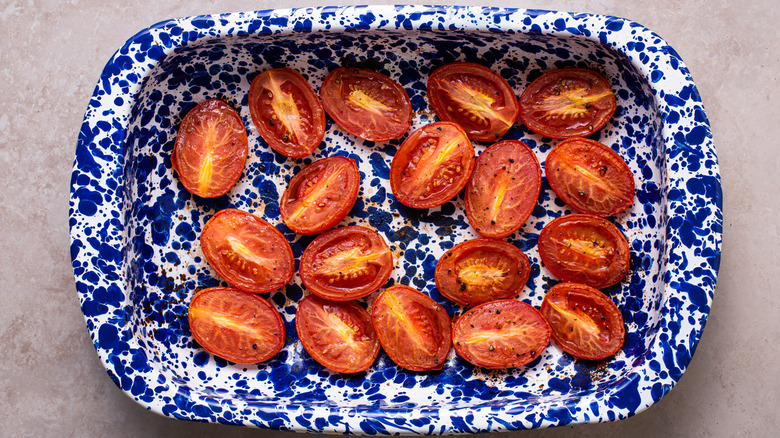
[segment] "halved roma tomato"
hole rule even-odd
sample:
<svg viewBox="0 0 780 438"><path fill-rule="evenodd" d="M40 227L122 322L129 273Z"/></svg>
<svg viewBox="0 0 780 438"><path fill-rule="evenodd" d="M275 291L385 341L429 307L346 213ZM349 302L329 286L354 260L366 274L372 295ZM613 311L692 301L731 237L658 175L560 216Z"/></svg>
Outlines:
<svg viewBox="0 0 780 438"><path fill-rule="evenodd" d="M628 242L615 225L603 218L584 214L571 214L556 218L544 227L538 238L538 248L540 257L545 266L554 276L563 281L582 283L599 289L614 285L624 278L628 271L630 258Z"/></svg>
<svg viewBox="0 0 780 438"><path fill-rule="evenodd" d="M591 360L599 360L612 356L624 345L625 329L621 313L611 300L597 289L579 283L561 283L552 287L544 298L541 308L541 313L552 328L552 337L564 351L576 357Z"/></svg>
<svg viewBox="0 0 780 438"><path fill-rule="evenodd" d="M323 106L328 115L340 126L348 132L369 141L384 141L401 137L411 127L412 111L411 102L404 88L399 83L385 75L369 69L341 67L331 71L323 82L320 91Z"/></svg>
<svg viewBox="0 0 780 438"><path fill-rule="evenodd" d="M393 268L393 257L389 247L381 235L371 229L360 226L349 226L331 230L315 238L307 247L301 257L299 271L302 282L309 291L327 300L343 301L361 298L375 292L388 281Z"/></svg>
<svg viewBox="0 0 780 438"><path fill-rule="evenodd" d="M195 294L188 307L188 322L194 338L208 352L232 362L240 364L251 364L265 361L276 355L284 347L285 329L281 316L271 303L259 296L232 288L215 287L202 290Z"/></svg>
<svg viewBox="0 0 780 438"><path fill-rule="evenodd" d="M552 149L545 160L545 172L550 186L561 199L573 209L579 212L605 217L614 215L628 208L633 202L635 186L633 175L625 160L617 153L598 141L582 138L572 138L561 142Z"/></svg>
<svg viewBox="0 0 780 438"><path fill-rule="evenodd" d="M498 140L515 124L519 111L518 101L510 85L499 75L487 67L478 64L466 62L454 62L438 68L430 75L427 85L427 96L434 111L441 120L455 122L462 126L471 140L493 142Z"/></svg>
<svg viewBox="0 0 780 438"><path fill-rule="evenodd" d="M210 218L203 228L200 239L202 249L207 260L222 279L232 286L247 292L260 293L270 292L281 288L291 280L294 273L294 257L289 243L279 231L266 221L252 214L236 209L223 209Z"/></svg>
<svg viewBox="0 0 780 438"><path fill-rule="evenodd" d="M396 153L392 161L389 176L392 192L401 203L412 208L431 208L445 203L457 195L467 183L474 167L474 148L463 129L458 124L450 122L435 122L417 129L406 139Z"/></svg>
<svg viewBox="0 0 780 438"><path fill-rule="evenodd" d="M616 99L608 81L600 74L592 70L580 68L566 68L547 72L535 80L525 89L520 98L520 119L529 129L538 134L555 139L586 136L594 133L603 127L616 111Z"/></svg>
<svg viewBox="0 0 780 438"><path fill-rule="evenodd" d="M272 149L287 157L296 158L306 157L316 149L324 137L325 125L325 114L319 98L304 77L295 70L288 68L279 68L265 71L254 78L250 87L248 103L252 120L260 135Z"/></svg>
<svg viewBox="0 0 780 438"><path fill-rule="evenodd" d="M368 312L355 301L332 302L313 295L308 295L299 302L295 318L296 331L305 350L319 363L325 367L341 373L357 373L365 370L375 362L380 349L380 344Z"/></svg>
<svg viewBox="0 0 780 438"><path fill-rule="evenodd" d="M359 190L360 176L356 163L353 159L340 156L335 156L318 160L304 168L291 179L287 188L280 199L280 213L286 225L293 231L299 234L308 235L316 234L333 227L341 221L349 212L356 202Z"/></svg>
<svg viewBox="0 0 780 438"><path fill-rule="evenodd" d="M525 143L515 140L505 140L494 144L481 153L476 161L476 165L465 191L465 210L471 226L482 236L500 239L509 236L520 228L526 221L537 204L541 188L541 171L539 163L534 153Z"/></svg>
<svg viewBox="0 0 780 438"><path fill-rule="evenodd" d="M435 301L420 291L404 285L395 285L382 291L375 299L372 306L372 321L383 349L396 364L411 371L441 370L451 348L451 320L446 311Z"/></svg>
<svg viewBox="0 0 780 438"><path fill-rule="evenodd" d="M248 151L248 142L245 126L234 109L217 98L200 103L186 114L180 125L171 158L172 166L177 173L182 184L189 192L201 197L210 198L224 195L236 184L242 173L246 163Z"/></svg>
<svg viewBox="0 0 780 438"><path fill-rule="evenodd" d="M550 327L538 310L525 302L514 300L497 300L480 305L466 312L456 320L453 326L453 342L456 353L471 364L490 369L499 369L519 367L528 363L539 357L549 343L551 335Z"/></svg>
<svg viewBox="0 0 780 438"><path fill-rule="evenodd" d="M481 238L465 241L444 254L437 264L434 277L437 288L443 296L463 306L480 304L489 301L516 297L523 289L530 275L530 264L527 257L516 247L508 242L492 239Z"/></svg>

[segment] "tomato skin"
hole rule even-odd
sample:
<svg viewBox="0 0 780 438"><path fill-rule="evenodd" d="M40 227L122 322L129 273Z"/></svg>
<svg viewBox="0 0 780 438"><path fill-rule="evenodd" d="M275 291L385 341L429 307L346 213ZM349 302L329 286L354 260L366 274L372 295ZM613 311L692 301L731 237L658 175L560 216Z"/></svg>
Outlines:
<svg viewBox="0 0 780 438"><path fill-rule="evenodd" d="M605 295L595 288L576 283L561 283L551 287L544 299L540 311L552 328L552 337L564 351L578 358L590 360L600 360L614 355L624 345L625 329L621 313L615 304Z"/></svg>
<svg viewBox="0 0 780 438"><path fill-rule="evenodd" d="M373 364L379 354L380 344L372 323L370 314L355 301L332 302L313 295L308 295L299 302L295 319L296 331L305 350L319 363L325 367L340 373L357 373L365 370Z"/></svg>
<svg viewBox="0 0 780 438"><path fill-rule="evenodd" d="M548 71L528 85L519 99L520 107L519 117L524 125L537 134L556 139L589 136L604 127L616 110L616 100L609 83L602 75L592 70L580 68L567 68Z"/></svg>
<svg viewBox="0 0 780 438"><path fill-rule="evenodd" d="M251 83L248 102L251 118L260 135L271 148L281 154L291 158L302 158L308 156L318 147L324 136L325 128L325 114L319 98L305 78L295 70L284 67L265 71L256 76Z"/></svg>
<svg viewBox="0 0 780 438"><path fill-rule="evenodd" d="M212 198L224 195L235 185L244 170L248 153L248 141L245 127L241 119L233 108L218 99L211 99L197 105L185 115L180 125L171 158L172 166L178 175L183 186L191 193L204 198Z"/></svg>
<svg viewBox="0 0 780 438"><path fill-rule="evenodd" d="M292 250L286 238L273 226L259 217L244 211L229 208L221 210L212 216L203 227L200 239L202 249L208 262L221 278L234 287L250 293L265 293L280 289L292 279L295 266Z"/></svg>
<svg viewBox="0 0 780 438"><path fill-rule="evenodd" d="M399 366L412 371L441 370L451 348L451 320L445 309L429 297L413 288L403 285L395 285L381 291L372 304L372 321L382 346L390 358Z"/></svg>
<svg viewBox="0 0 780 438"><path fill-rule="evenodd" d="M234 288L216 287L201 290L194 295L188 307L188 322L193 336L198 343L210 353L237 364L252 364L265 361L276 355L283 348L286 332L281 316L271 303L258 295L244 292Z"/></svg>
<svg viewBox="0 0 780 438"><path fill-rule="evenodd" d="M457 319L453 326L453 342L456 353L465 360L476 366L491 369L502 369L522 366L538 358L550 342L551 330L547 322L533 306L518 300L499 300L482 304L469 310Z"/></svg>
<svg viewBox="0 0 780 438"><path fill-rule="evenodd" d="M508 236L520 229L530 216L537 203L541 188L541 169L535 154L525 143L515 140L505 140L492 145L480 154L476 161L476 165L465 191L465 210L471 226L482 236L500 239Z"/></svg>
<svg viewBox="0 0 780 438"><path fill-rule="evenodd" d="M391 250L381 235L372 229L360 226L348 226L327 231L313 240L304 251L300 261L299 274L307 290L325 299L336 301L344 301L362 298L376 291L387 282L393 270L393 259Z"/></svg>
<svg viewBox="0 0 780 438"><path fill-rule="evenodd" d="M340 126L349 133L369 141L384 141L401 137L410 128L412 119L412 106L406 90L396 81L383 74L369 69L340 67L330 72L323 82L320 91L323 106L328 115Z"/></svg>
<svg viewBox="0 0 780 438"><path fill-rule="evenodd" d="M340 156L334 156L318 160L305 167L291 179L287 188L280 199L280 212L283 220L290 229L298 234L307 235L317 234L338 224L349 212L356 202L359 191L360 177L357 165L353 159Z"/></svg>
<svg viewBox="0 0 780 438"><path fill-rule="evenodd" d="M605 219L590 215L580 214L569 214L555 219L543 228L538 239L538 248L540 257L545 266L554 276L563 281L582 283L600 289L616 284L624 278L629 269L630 256L628 242L617 227Z"/></svg>
<svg viewBox="0 0 780 438"><path fill-rule="evenodd" d="M519 105L513 90L503 78L489 68L476 63L462 62L453 62L438 68L430 76L427 85L427 96L434 111L440 120L455 122L462 126L471 140L486 142L498 141L514 124L519 112Z"/></svg>
<svg viewBox="0 0 780 438"><path fill-rule="evenodd" d="M522 291L530 275L530 264L527 257L515 246L505 241L483 238L479 238L462 242L444 254L437 264L435 271L435 281L438 291L444 296L462 306L476 305L495 300L514 298Z"/></svg>
<svg viewBox="0 0 780 438"><path fill-rule="evenodd" d="M441 205L456 196L466 185L475 165L474 148L463 129L457 124L450 122L435 122L419 128L410 134L397 151L392 161L389 176L392 192L401 203L412 208L429 208Z"/></svg>
<svg viewBox="0 0 780 438"><path fill-rule="evenodd" d="M549 184L556 194L568 205L576 211L603 217L615 215L629 207L633 202L635 187L633 175L625 160L617 153L605 145L597 141L583 138L572 138L561 142L552 149L545 160L545 171Z"/></svg>

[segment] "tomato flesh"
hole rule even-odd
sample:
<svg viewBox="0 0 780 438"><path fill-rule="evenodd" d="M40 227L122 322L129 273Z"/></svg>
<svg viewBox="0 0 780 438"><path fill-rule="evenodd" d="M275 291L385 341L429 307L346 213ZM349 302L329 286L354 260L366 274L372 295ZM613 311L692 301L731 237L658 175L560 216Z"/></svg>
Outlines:
<svg viewBox="0 0 780 438"><path fill-rule="evenodd" d="M625 337L625 329L621 313L615 304L605 295L596 289L583 284L573 283L561 283L552 287L545 297L541 307L541 312L552 328L552 336L560 347L566 352L576 357L591 360L600 360L614 355L623 345Z"/></svg>
<svg viewBox="0 0 780 438"><path fill-rule="evenodd" d="M482 236L500 239L508 236L520 229L530 216L537 203L541 188L541 169L534 153L525 143L515 140L505 140L494 144L481 153L477 159L474 171L466 187L465 196L465 210L471 226Z"/></svg>
<svg viewBox="0 0 780 438"><path fill-rule="evenodd" d="M377 357L380 349L380 344L372 323L370 314L355 301L332 302L313 295L308 295L299 302L295 320L296 330L304 349L319 363L329 369L342 373L357 373L365 370L373 364Z"/></svg>
<svg viewBox="0 0 780 438"><path fill-rule="evenodd" d="M194 338L208 352L229 361L240 364L251 364L265 361L276 355L284 346L285 328L280 314L268 301L257 295L244 292L233 288L215 287L202 290L195 294L188 307L188 322Z"/></svg>
<svg viewBox="0 0 780 438"><path fill-rule="evenodd" d="M179 128L171 159L173 169L176 171L183 186L191 193L204 198L211 198L224 195L236 184L244 169L248 152L248 141L245 127L235 110L225 103L217 99L212 99L199 104L186 114Z"/></svg>
<svg viewBox="0 0 780 438"><path fill-rule="evenodd" d="M489 301L516 297L523 289L530 275L530 264L527 257L516 247L510 243L498 240L481 238L467 241L459 244L442 256L436 267L434 276L437 288L443 296L463 306L480 304Z"/></svg>
<svg viewBox="0 0 780 438"><path fill-rule="evenodd" d="M287 240L279 231L266 221L252 214L236 209L223 209L210 218L203 228L200 239L205 257L214 270L227 282L232 286L247 292L264 293L280 289L292 279L295 266L292 250Z"/></svg>

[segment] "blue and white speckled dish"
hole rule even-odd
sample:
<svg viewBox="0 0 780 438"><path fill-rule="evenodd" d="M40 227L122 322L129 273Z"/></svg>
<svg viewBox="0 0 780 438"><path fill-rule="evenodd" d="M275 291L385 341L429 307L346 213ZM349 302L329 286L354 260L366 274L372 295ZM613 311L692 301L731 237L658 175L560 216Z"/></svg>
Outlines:
<svg viewBox="0 0 780 438"><path fill-rule="evenodd" d="M670 391L686 369L702 333L715 290L722 228L720 177L710 129L696 86L676 52L663 39L636 23L613 17L571 13L469 7L375 6L315 8L191 17L162 22L136 34L108 61L90 101L78 139L71 185L70 215L71 251L78 294L89 332L107 373L126 394L152 411L182 419L305 431L362 434L441 434L522 429L619 420L646 409ZM616 93L619 108L607 127L594 136L627 159L637 182L635 205L612 220L630 241L632 271L623 282L606 290L621 309L627 330L626 346L612 359L597 363L574 360L552 343L540 358L519 370L487 371L473 367L452 353L441 372L417 373L400 369L383 353L372 368L357 375L339 375L322 368L300 347L294 327L295 304L305 293L298 278L269 297L286 319L288 338L284 350L267 363L242 367L211 356L194 344L186 319L187 304L197 288L222 284L202 256L197 237L206 219L222 208L235 207L259 214L283 231L298 258L311 238L295 235L281 222L277 201L290 176L315 158L345 154L358 161L362 179L360 199L343 224L365 224L380 231L391 244L398 264L390 281L410 284L438 300L453 316L462 310L439 295L432 277L437 258L448 248L475 235L465 219L462 196L428 212L404 208L391 193L387 179L390 162L400 141L373 144L358 140L329 121L324 142L310 158L295 161L274 153L258 136L246 106L250 80L264 69L286 65L300 71L317 90L327 71L344 63L365 62L399 81L408 90L415 112L413 128L434 120L424 93L427 75L441 64L459 60L482 63L501 73L519 95L529 82L549 69L572 66L592 68L607 75ZM237 107L249 133L250 151L247 166L237 186L225 196L210 201L191 196L179 183L169 161L178 125L186 111L207 98L220 98ZM569 211L544 182L538 206L523 229L506 239L525 251L534 266L529 282L518 298L537 306L555 280L541 264L536 247L538 233L551 219ZM525 140L542 162L554 142L517 125L505 137Z"/></svg>

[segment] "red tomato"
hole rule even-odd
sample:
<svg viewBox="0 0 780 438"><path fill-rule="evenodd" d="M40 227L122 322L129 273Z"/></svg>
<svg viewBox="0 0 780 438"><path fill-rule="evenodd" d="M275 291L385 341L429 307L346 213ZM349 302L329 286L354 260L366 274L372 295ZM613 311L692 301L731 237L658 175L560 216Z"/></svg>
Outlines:
<svg viewBox="0 0 780 438"><path fill-rule="evenodd" d="M451 320L446 311L430 297L410 287L402 285L395 285L382 291L373 302L372 311L372 321L383 349L396 364L411 371L441 370L451 348Z"/></svg>
<svg viewBox="0 0 780 438"><path fill-rule="evenodd" d="M360 182L360 175L355 161L350 158L338 156L334 156L318 160L304 168L291 179L287 188L280 199L280 213L286 225L293 231L299 234L308 235L316 234L333 227L341 221L350 211L357 199Z"/></svg>
<svg viewBox="0 0 780 438"><path fill-rule="evenodd" d="M325 130L325 114L320 100L305 78L296 71L289 68L279 68L262 72L251 83L248 103L252 120L260 135L271 148L283 155L293 158L304 158L315 150L323 139Z"/></svg>
<svg viewBox="0 0 780 438"><path fill-rule="evenodd" d="M624 278L628 271L630 258L628 242L615 225L604 219L590 215L580 214L571 214L556 218L544 227L538 238L538 247L540 258L549 271L561 281L582 283L599 289L614 285Z"/></svg>
<svg viewBox="0 0 780 438"><path fill-rule="evenodd" d="M549 71L531 83L520 96L520 119L529 129L538 134L555 139L586 136L594 133L603 127L616 111L616 100L609 83L604 77L595 71L579 68L568 68Z"/></svg>
<svg viewBox="0 0 780 438"><path fill-rule="evenodd" d="M257 295L248 293L233 288L215 287L202 290L196 293L189 304L188 313L188 322L194 338L208 352L229 361L240 364L251 364L268 360L277 354L283 348L285 337L285 328L280 314L268 301Z"/></svg>
<svg viewBox="0 0 780 438"><path fill-rule="evenodd" d="M541 313L552 328L552 337L564 351L576 357L591 360L599 360L612 356L623 346L625 335L624 323L620 312L615 304L605 295L598 290L583 284L571 283L561 283L552 287L544 298L541 308Z"/></svg>
<svg viewBox="0 0 780 438"><path fill-rule="evenodd" d="M367 69L342 67L334 70L327 76L322 85L320 91L323 106L328 115L342 128L352 134L369 141L384 141L401 137L410 128L412 116L412 108L410 100L404 88L396 81L378 72Z"/></svg>
<svg viewBox="0 0 780 438"><path fill-rule="evenodd" d="M172 166L177 173L182 184L191 193L204 198L211 198L224 195L235 185L242 173L247 159L248 145L246 130L242 121L234 109L217 98L200 103L186 114L180 125L171 158Z"/></svg>
<svg viewBox="0 0 780 438"><path fill-rule="evenodd" d="M343 301L361 298L375 292L388 281L393 268L393 259L391 251L384 239L376 231L360 226L348 226L329 231L315 238L308 246L301 257L299 271L302 282L309 291L325 299L337 301Z"/></svg>
<svg viewBox="0 0 780 438"><path fill-rule="evenodd" d="M284 236L270 224L257 216L237 209L223 209L210 218L203 228L200 239L204 255L209 263L219 275L223 279L232 286L247 292L260 293L270 292L281 288L291 280L294 273L294 258L291 247Z"/></svg>
<svg viewBox="0 0 780 438"><path fill-rule="evenodd" d="M515 246L504 241L483 238L470 240L459 244L442 256L435 269L435 283L440 293L447 298L463 306L482 304L484 302L515 297L522 291L530 275L530 264L527 257Z"/></svg>
<svg viewBox="0 0 780 438"><path fill-rule="evenodd" d="M467 183L474 167L474 147L461 127L453 122L435 122L417 129L406 139L396 153L392 161L389 178L393 193L402 204L415 208L431 208L445 203L457 195Z"/></svg>
<svg viewBox="0 0 780 438"><path fill-rule="evenodd" d="M541 188L541 171L539 163L534 153L525 143L515 140L506 140L494 144L481 153L476 161L476 165L465 191L465 210L470 224L482 236L500 239L509 236L520 228L526 221L537 204Z"/></svg>
<svg viewBox="0 0 780 438"><path fill-rule="evenodd" d="M486 303L469 310L456 320L453 326L453 342L456 353L471 364L490 369L514 368L524 365L539 357L549 343L551 335L551 329L540 313L533 307L523 302L515 300L500 300Z"/></svg>
<svg viewBox="0 0 780 438"><path fill-rule="evenodd" d="M519 111L519 105L514 92L507 81L487 67L478 64L466 62L455 62L440 67L430 75L427 86L427 96L434 111L441 120L455 122L462 126L471 140L489 142L497 141L515 124Z"/></svg>
<svg viewBox="0 0 780 438"><path fill-rule="evenodd" d="M628 208L633 202L635 186L632 172L623 158L613 150L597 141L583 138L573 138L560 142L548 155L545 162L545 172L550 186L561 199L573 209L579 212L605 217L614 215Z"/></svg>
<svg viewBox="0 0 780 438"><path fill-rule="evenodd" d="M380 345L369 314L356 301L332 302L313 295L308 295L299 302L295 320L296 330L304 349L319 363L325 367L341 373L355 373L363 371L373 364L379 353Z"/></svg>

